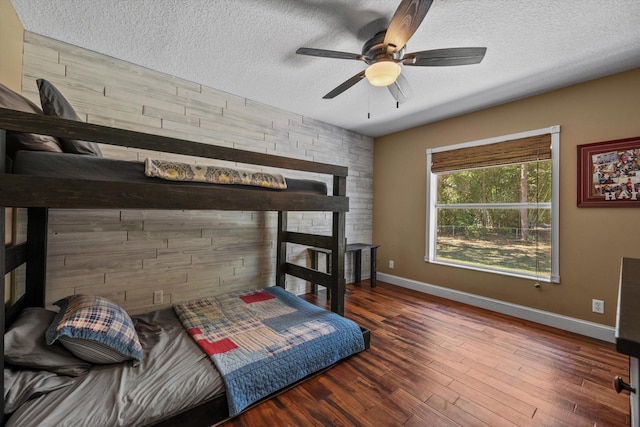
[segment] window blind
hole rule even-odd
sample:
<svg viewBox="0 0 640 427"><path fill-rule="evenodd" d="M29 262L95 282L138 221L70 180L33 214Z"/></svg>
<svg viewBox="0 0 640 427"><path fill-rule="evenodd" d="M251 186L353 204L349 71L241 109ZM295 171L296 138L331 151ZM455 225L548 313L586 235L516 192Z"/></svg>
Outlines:
<svg viewBox="0 0 640 427"><path fill-rule="evenodd" d="M496 166L551 159L551 133L483 145L431 153L432 159L431 172L437 173L468 169Z"/></svg>

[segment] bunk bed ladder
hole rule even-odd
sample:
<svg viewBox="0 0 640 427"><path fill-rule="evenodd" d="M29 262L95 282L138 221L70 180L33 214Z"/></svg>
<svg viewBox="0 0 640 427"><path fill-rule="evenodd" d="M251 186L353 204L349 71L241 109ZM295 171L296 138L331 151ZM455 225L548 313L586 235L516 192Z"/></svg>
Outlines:
<svg viewBox="0 0 640 427"><path fill-rule="evenodd" d="M327 236L287 231L287 211L278 211L278 231L276 279L276 285L285 288L285 278L287 274L321 285L331 290L331 311L344 316L344 296L346 287L345 270L345 259L346 243L345 234L346 212L333 212L332 223L332 236ZM323 272L286 262L287 243L323 248L331 251L331 271ZM334 176L333 195L346 196L346 176Z"/></svg>

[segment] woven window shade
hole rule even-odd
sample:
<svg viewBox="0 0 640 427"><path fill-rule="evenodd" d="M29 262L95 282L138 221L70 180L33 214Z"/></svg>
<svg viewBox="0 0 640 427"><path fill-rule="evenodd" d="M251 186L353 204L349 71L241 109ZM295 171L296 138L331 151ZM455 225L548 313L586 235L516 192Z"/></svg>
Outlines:
<svg viewBox="0 0 640 427"><path fill-rule="evenodd" d="M551 159L551 134L544 134L535 136L489 144L432 153L432 162L431 171L435 173L504 165Z"/></svg>

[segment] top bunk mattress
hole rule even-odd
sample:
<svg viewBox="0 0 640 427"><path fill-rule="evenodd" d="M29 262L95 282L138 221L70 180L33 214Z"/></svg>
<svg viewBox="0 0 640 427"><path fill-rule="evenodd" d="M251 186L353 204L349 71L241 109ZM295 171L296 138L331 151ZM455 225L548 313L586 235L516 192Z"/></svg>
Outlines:
<svg viewBox="0 0 640 427"><path fill-rule="evenodd" d="M213 185L241 189L275 192L290 192L325 195L327 194L327 186L325 182L313 180L285 178L287 188L283 190L272 189L248 185L203 183L170 181L145 175L145 162L121 160L67 153L56 153L40 151L18 151L14 160L12 170L14 174L20 174L56 178L63 178L79 180L108 181L112 182L133 183L209 187Z"/></svg>

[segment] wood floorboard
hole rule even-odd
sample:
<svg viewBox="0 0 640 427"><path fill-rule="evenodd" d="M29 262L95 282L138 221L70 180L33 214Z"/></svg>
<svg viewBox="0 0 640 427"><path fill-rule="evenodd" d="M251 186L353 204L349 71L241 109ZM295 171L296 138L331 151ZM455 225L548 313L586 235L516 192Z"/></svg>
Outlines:
<svg viewBox="0 0 640 427"><path fill-rule="evenodd" d="M357 426L370 427L393 426L413 427L424 426L609 426L614 427L630 425L628 394L615 394L611 381L617 374L628 380L628 358L616 352L613 344L380 282L372 290L367 280L359 284L348 284L344 315L371 330L371 348L347 359L332 368L222 424L223 427L301 426ZM325 303L325 294L321 291L317 296L309 294L305 298L321 305Z"/></svg>

